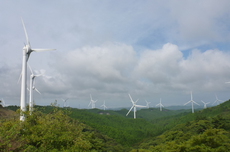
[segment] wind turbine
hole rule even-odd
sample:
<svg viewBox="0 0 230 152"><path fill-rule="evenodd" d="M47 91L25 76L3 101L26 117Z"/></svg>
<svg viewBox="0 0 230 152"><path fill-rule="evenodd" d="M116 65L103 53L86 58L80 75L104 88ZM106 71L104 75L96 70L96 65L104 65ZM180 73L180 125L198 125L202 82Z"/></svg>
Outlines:
<svg viewBox="0 0 230 152"><path fill-rule="evenodd" d="M104 111L107 107L105 104L105 100L103 104L103 105L100 106L103 107Z"/></svg>
<svg viewBox="0 0 230 152"><path fill-rule="evenodd" d="M222 100L219 100L217 96L218 95L214 95L216 96L216 99L212 105L216 103L217 103L218 106Z"/></svg>
<svg viewBox="0 0 230 152"><path fill-rule="evenodd" d="M152 102L149 102L146 100L145 99L146 103L146 107L149 108L149 104Z"/></svg>
<svg viewBox="0 0 230 152"><path fill-rule="evenodd" d="M67 107L67 102L68 98L66 99L62 99L63 101L64 102L63 107Z"/></svg>
<svg viewBox="0 0 230 152"><path fill-rule="evenodd" d="M23 121L25 120L25 116L24 112L26 111L26 104L27 90L26 92L27 86L27 62L29 58L31 53L33 52L37 52L46 51L55 50L53 49L32 49L30 44L28 36L23 20L21 18L23 26L26 38L26 44L23 48L23 52L22 65L22 71L21 76L22 74L21 85L21 92L20 107L21 111L20 116L20 120Z"/></svg>
<svg viewBox="0 0 230 152"><path fill-rule="evenodd" d="M3 98L1 100L2 107L5 107L10 106L6 104Z"/></svg>
<svg viewBox="0 0 230 152"><path fill-rule="evenodd" d="M40 94L41 94L35 86L35 78L41 76L42 74L35 75L33 72L33 71L29 65L30 72L31 70L30 81L30 86L29 93L30 91L29 102L29 106L30 116L32 113L34 104L33 99L33 92L34 90Z"/></svg>
<svg viewBox="0 0 230 152"><path fill-rule="evenodd" d="M204 105L204 109L208 108L207 107L207 104L211 103L209 102L205 103L205 102L201 100L201 101Z"/></svg>
<svg viewBox="0 0 230 152"><path fill-rule="evenodd" d="M134 119L136 119L136 107L145 107L147 106L138 105L136 104L139 99L138 99L134 102L130 94L129 95L130 99L133 105L132 106L126 115L126 116L130 113L133 108L134 110Z"/></svg>
<svg viewBox="0 0 230 152"><path fill-rule="evenodd" d="M193 106L194 103L198 105L200 105L194 101L193 102L192 90L191 92L191 100L184 104L185 105L191 102L192 104L192 113L194 113L194 104Z"/></svg>
<svg viewBox="0 0 230 152"><path fill-rule="evenodd" d="M97 100L93 100L91 95L90 93L90 98L91 98L90 102L88 106L90 106L91 103L92 109L96 108L95 107L95 103L97 102Z"/></svg>
<svg viewBox="0 0 230 152"><path fill-rule="evenodd" d="M162 103L161 102L161 97L160 99L160 103L156 104L158 105L155 105L160 107L160 111L162 111L162 107L164 107Z"/></svg>

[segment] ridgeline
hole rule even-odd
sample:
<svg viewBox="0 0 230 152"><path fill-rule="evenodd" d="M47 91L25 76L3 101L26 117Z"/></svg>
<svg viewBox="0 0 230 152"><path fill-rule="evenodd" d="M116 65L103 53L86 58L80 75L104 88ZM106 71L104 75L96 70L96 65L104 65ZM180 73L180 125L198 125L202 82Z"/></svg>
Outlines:
<svg viewBox="0 0 230 152"><path fill-rule="evenodd" d="M26 150L41 151L114 151L158 151L162 152L169 151L218 151L230 151L230 101L226 101L220 105L197 111L192 114L190 109L172 110L164 109L161 111L155 108L143 109L137 111L137 119L133 119L133 111L126 118L127 109L115 110L65 108L53 106L36 106L33 115L28 115L25 122L21 122L17 119L1 115L7 111L17 111L18 107L12 106L6 108L0 107L0 141L0 151L22 151Z"/></svg>

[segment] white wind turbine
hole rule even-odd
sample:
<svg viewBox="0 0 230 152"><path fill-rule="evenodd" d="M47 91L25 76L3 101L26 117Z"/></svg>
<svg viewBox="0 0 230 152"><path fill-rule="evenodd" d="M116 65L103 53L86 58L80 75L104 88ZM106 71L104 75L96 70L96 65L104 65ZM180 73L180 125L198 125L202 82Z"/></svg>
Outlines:
<svg viewBox="0 0 230 152"><path fill-rule="evenodd" d="M192 113L194 113L194 104L193 106L194 103L198 105L200 105L194 101L193 102L192 90L191 92L191 100L184 104L185 105L191 102L192 104Z"/></svg>
<svg viewBox="0 0 230 152"><path fill-rule="evenodd" d="M107 107L105 104L105 100L104 103L100 106L103 107L104 111Z"/></svg>
<svg viewBox="0 0 230 152"><path fill-rule="evenodd" d="M63 103L64 101L63 107L68 107L68 106L67 102L68 98L66 99L62 99Z"/></svg>
<svg viewBox="0 0 230 152"><path fill-rule="evenodd" d="M211 103L209 102L207 102L207 103L203 101L201 99L201 101L204 105L204 109L208 108L207 107L207 104Z"/></svg>
<svg viewBox="0 0 230 152"><path fill-rule="evenodd" d="M161 102L161 97L160 99L160 103L157 104L156 107L159 106L160 107L160 111L162 111L162 107L164 107L162 103Z"/></svg>
<svg viewBox="0 0 230 152"><path fill-rule="evenodd" d="M33 52L37 52L46 51L55 50L53 49L32 49L29 41L28 36L23 20L22 21L22 22L26 38L26 44L23 48L23 53L22 66L22 70L21 77L22 75L21 84L21 92L20 107L21 111L20 116L20 120L23 121L25 120L25 116L24 113L26 110L26 104L27 90L26 92L27 86L27 62L31 53Z"/></svg>
<svg viewBox="0 0 230 152"><path fill-rule="evenodd" d="M90 106L91 103L92 109L96 108L95 107L95 103L97 102L97 100L93 100L91 95L90 93L90 98L91 98L90 102L88 106Z"/></svg>
<svg viewBox="0 0 230 152"><path fill-rule="evenodd" d="M130 94L129 95L130 99L133 105L132 106L126 115L126 116L130 113L133 108L134 110L134 119L136 119L136 107L145 107L147 106L138 105L136 104L139 99L138 99L134 102Z"/></svg>
<svg viewBox="0 0 230 152"><path fill-rule="evenodd" d="M4 99L2 97L1 101L2 101L1 105L2 103L2 107L6 107L9 106L9 105L5 103Z"/></svg>
<svg viewBox="0 0 230 152"><path fill-rule="evenodd" d="M152 102L149 102L146 100L145 99L146 103L146 107L149 108L149 104Z"/></svg>
<svg viewBox="0 0 230 152"><path fill-rule="evenodd" d="M219 100L217 96L218 95L214 95L216 96L216 99L212 105L214 105L216 102L218 106L222 100Z"/></svg>
<svg viewBox="0 0 230 152"><path fill-rule="evenodd" d="M44 75L42 74L35 75L33 71L29 65L30 72L31 70L30 81L30 86L29 93L30 91L29 102L29 106L30 116L32 113L34 104L33 93L34 90L40 94L41 94L35 86L35 78Z"/></svg>

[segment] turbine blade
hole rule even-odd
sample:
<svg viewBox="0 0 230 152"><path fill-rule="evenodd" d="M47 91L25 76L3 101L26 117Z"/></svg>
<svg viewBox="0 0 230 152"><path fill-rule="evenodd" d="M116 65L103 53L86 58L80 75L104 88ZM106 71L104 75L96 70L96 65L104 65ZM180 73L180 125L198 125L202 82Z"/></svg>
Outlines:
<svg viewBox="0 0 230 152"><path fill-rule="evenodd" d="M148 107L146 106L140 105L136 105L136 107Z"/></svg>
<svg viewBox="0 0 230 152"><path fill-rule="evenodd" d="M130 113L134 106L132 106L126 115L126 116Z"/></svg>
<svg viewBox="0 0 230 152"><path fill-rule="evenodd" d="M193 102L198 105L200 105L194 101Z"/></svg>
<svg viewBox="0 0 230 152"><path fill-rule="evenodd" d="M138 99L134 102L137 103L139 99Z"/></svg>
<svg viewBox="0 0 230 152"><path fill-rule="evenodd" d="M91 101L88 106L89 107L91 103Z"/></svg>
<svg viewBox="0 0 230 152"><path fill-rule="evenodd" d="M191 100L193 100L192 90L191 93Z"/></svg>
<svg viewBox="0 0 230 152"><path fill-rule="evenodd" d="M41 96L41 93L37 90L39 89L35 88L35 91L39 93Z"/></svg>
<svg viewBox="0 0 230 152"><path fill-rule="evenodd" d="M22 75L22 71L20 75L17 83L19 83L21 79Z"/></svg>
<svg viewBox="0 0 230 152"><path fill-rule="evenodd" d="M48 51L57 50L55 49L32 49L33 52L39 52Z"/></svg>
<svg viewBox="0 0 230 152"><path fill-rule="evenodd" d="M33 75L36 77L42 76L44 74L39 74L37 75Z"/></svg>
<svg viewBox="0 0 230 152"><path fill-rule="evenodd" d="M132 103L134 103L134 102L130 94L128 94Z"/></svg>
<svg viewBox="0 0 230 152"><path fill-rule="evenodd" d="M28 65L28 66L32 74L34 74L29 64Z"/></svg>
<svg viewBox="0 0 230 152"><path fill-rule="evenodd" d="M212 105L216 103L218 101L216 100Z"/></svg>
<svg viewBox="0 0 230 152"><path fill-rule="evenodd" d="M185 105L191 102L191 101L188 102L184 104Z"/></svg>
<svg viewBox="0 0 230 152"><path fill-rule="evenodd" d="M26 29L23 19L21 18L24 30L26 38L27 44L28 45L30 45L27 32Z"/></svg>

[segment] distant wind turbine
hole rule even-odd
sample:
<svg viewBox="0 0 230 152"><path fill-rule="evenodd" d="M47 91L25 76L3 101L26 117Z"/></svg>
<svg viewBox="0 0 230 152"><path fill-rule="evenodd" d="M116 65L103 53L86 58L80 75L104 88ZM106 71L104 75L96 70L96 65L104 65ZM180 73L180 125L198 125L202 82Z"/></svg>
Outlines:
<svg viewBox="0 0 230 152"><path fill-rule="evenodd" d="M192 90L191 92L191 100L184 104L185 105L186 105L191 102L192 106L192 113L194 113L194 105L192 104L196 103L194 104L200 105L194 101L193 102Z"/></svg>
<svg viewBox="0 0 230 152"><path fill-rule="evenodd" d="M130 99L133 105L132 106L126 115L126 116L130 113L133 108L134 110L134 119L136 119L136 107L145 107L147 106L138 105L136 104L139 99L138 99L134 102L130 94L129 95Z"/></svg>
<svg viewBox="0 0 230 152"><path fill-rule="evenodd" d="M162 107L164 107L162 103L161 102L161 97L160 99L160 103L157 104L156 107L159 106L160 107L160 111L162 111Z"/></svg>
<svg viewBox="0 0 230 152"><path fill-rule="evenodd" d="M216 102L218 106L222 100L219 100L217 96L218 95L214 95L216 96L216 99L212 105L214 105Z"/></svg>
<svg viewBox="0 0 230 152"><path fill-rule="evenodd" d="M30 72L31 70L30 81L30 86L29 93L30 91L29 102L29 106L30 116L32 113L34 104L33 93L34 90L40 94L41 94L35 86L35 78L41 76L42 74L35 75L33 72L33 71L29 65Z"/></svg>
<svg viewBox="0 0 230 152"><path fill-rule="evenodd" d="M92 105L91 106L93 110L95 107L95 102L96 104L97 100L93 100L91 94L90 95L90 100L91 98L89 105L88 106Z"/></svg>
<svg viewBox="0 0 230 152"><path fill-rule="evenodd" d="M149 108L149 104L152 102L149 102L146 100L145 99L146 103L146 107Z"/></svg>
<svg viewBox="0 0 230 152"><path fill-rule="evenodd" d="M68 107L68 106L67 102L68 98L64 99L61 100L64 102L63 107Z"/></svg>
<svg viewBox="0 0 230 152"><path fill-rule="evenodd" d="M1 105L2 103L2 107L8 107L10 105L6 104L6 103L2 97L1 101L2 101Z"/></svg>
<svg viewBox="0 0 230 152"><path fill-rule="evenodd" d="M20 116L20 120L23 121L25 120L25 116L24 112L26 111L26 104L27 90L26 92L27 88L27 62L29 58L31 53L34 52L39 52L53 50L55 49L32 49L30 44L28 36L23 20L22 21L22 22L26 38L26 44L23 48L23 52L22 67L22 71L21 76L22 74L21 85L21 92L20 107L21 111Z"/></svg>
<svg viewBox="0 0 230 152"><path fill-rule="evenodd" d="M207 107L207 104L211 103L209 102L205 103L205 102L201 100L201 101L204 105L204 109L208 108Z"/></svg>
<svg viewBox="0 0 230 152"><path fill-rule="evenodd" d="M105 104L105 100L104 103L100 106L103 107L104 111L107 107Z"/></svg>

